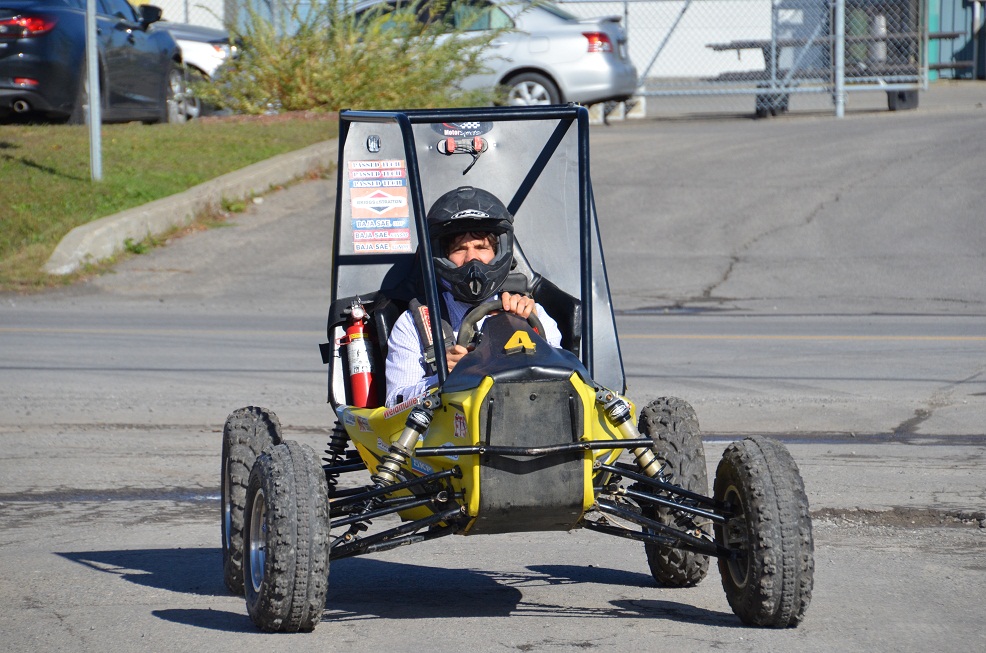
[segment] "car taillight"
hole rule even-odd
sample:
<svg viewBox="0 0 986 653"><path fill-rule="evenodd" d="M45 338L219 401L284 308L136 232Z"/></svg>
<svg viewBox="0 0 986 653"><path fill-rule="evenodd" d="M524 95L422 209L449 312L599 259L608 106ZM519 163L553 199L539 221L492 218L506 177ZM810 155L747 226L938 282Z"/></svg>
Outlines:
<svg viewBox="0 0 986 653"><path fill-rule="evenodd" d="M56 19L39 16L17 16L0 20L0 38L21 38L38 36L46 33L52 30L56 23Z"/></svg>
<svg viewBox="0 0 986 653"><path fill-rule="evenodd" d="M613 52L613 46L612 42L607 34L602 32L586 32L582 34L588 39L588 52Z"/></svg>

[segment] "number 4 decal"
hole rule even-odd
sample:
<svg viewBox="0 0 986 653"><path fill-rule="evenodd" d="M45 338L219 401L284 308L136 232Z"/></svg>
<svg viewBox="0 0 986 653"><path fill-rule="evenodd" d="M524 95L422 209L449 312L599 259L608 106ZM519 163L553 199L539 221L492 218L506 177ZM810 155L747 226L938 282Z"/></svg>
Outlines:
<svg viewBox="0 0 986 653"><path fill-rule="evenodd" d="M514 354L522 351L528 354L532 354L536 351L536 346L527 332L518 330L511 337L504 345L504 352L507 354Z"/></svg>

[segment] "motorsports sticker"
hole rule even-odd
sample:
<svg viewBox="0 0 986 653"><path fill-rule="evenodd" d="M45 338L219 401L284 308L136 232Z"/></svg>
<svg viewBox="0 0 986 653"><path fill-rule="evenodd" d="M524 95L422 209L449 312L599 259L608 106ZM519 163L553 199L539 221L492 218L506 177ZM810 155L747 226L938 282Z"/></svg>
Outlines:
<svg viewBox="0 0 986 653"><path fill-rule="evenodd" d="M406 162L400 159L374 161L348 161L348 171L353 240L353 252L358 253L378 253L411 252L410 213L408 195Z"/></svg>
<svg viewBox="0 0 986 653"><path fill-rule="evenodd" d="M482 135L491 131L494 123L490 122L467 121L465 122L450 122L432 123L432 130L445 137L470 137Z"/></svg>

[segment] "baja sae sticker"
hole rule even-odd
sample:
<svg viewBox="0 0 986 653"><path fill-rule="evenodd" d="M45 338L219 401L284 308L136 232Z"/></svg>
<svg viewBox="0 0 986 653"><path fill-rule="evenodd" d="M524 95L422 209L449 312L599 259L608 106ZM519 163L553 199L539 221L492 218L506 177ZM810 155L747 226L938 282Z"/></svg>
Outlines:
<svg viewBox="0 0 986 653"><path fill-rule="evenodd" d="M412 252L411 245L409 242L384 242L375 241L371 242L358 242L354 243L354 252L358 254L377 253Z"/></svg>
<svg viewBox="0 0 986 653"><path fill-rule="evenodd" d="M384 254L398 252L411 252L410 211L408 194L406 162L401 159L382 160L357 160L347 162L352 233L352 252L359 254Z"/></svg>
<svg viewBox="0 0 986 653"><path fill-rule="evenodd" d="M408 229L410 223L409 218L378 218L374 219L352 219L352 228L356 230L401 229Z"/></svg>

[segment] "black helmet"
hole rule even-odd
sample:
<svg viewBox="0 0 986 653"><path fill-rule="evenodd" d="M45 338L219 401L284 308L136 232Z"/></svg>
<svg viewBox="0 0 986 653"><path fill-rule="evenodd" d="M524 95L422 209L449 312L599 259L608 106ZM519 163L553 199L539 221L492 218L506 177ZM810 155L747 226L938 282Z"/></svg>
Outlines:
<svg viewBox="0 0 986 653"><path fill-rule="evenodd" d="M460 301L473 304L483 301L499 291L512 267L513 217L497 197L485 190L464 186L445 193L433 204L427 215L429 234L436 273L448 282L453 296ZM497 238L496 254L488 265L474 259L459 268L447 258L448 237L471 232L490 233Z"/></svg>

